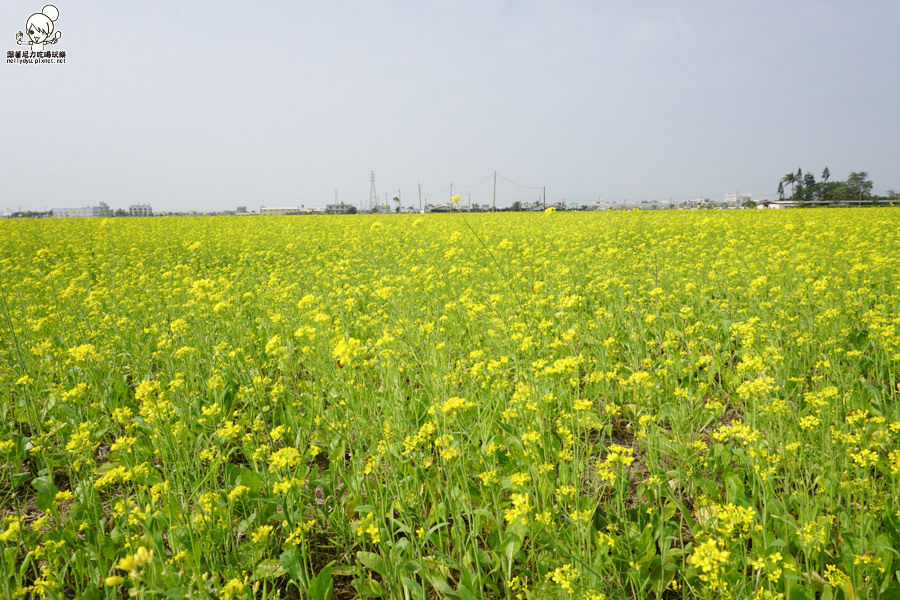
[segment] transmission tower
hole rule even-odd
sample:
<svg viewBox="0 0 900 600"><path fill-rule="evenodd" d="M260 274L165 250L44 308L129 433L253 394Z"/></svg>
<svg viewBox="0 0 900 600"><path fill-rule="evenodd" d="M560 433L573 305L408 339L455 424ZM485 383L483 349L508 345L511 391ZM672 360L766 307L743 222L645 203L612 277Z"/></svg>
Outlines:
<svg viewBox="0 0 900 600"><path fill-rule="evenodd" d="M376 192L375 183L375 178L374 171L371 171L370 180L370 194L368 208L369 212L377 210L378 204L378 197Z"/></svg>

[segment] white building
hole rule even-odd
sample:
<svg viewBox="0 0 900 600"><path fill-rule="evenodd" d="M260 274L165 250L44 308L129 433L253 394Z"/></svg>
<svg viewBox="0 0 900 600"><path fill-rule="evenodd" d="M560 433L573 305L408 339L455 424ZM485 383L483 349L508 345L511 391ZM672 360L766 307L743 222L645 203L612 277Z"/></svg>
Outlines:
<svg viewBox="0 0 900 600"><path fill-rule="evenodd" d="M146 217L153 216L152 207L148 204L134 204L130 205L128 210L129 216L136 217Z"/></svg>
<svg viewBox="0 0 900 600"><path fill-rule="evenodd" d="M353 205L340 202L341 203L326 204L325 211L328 214L346 214L350 212Z"/></svg>
<svg viewBox="0 0 900 600"><path fill-rule="evenodd" d="M71 208L54 208L51 212L54 217L68 218L77 217L109 217L113 216L113 212L105 202L100 202L98 206L93 207Z"/></svg>
<svg viewBox="0 0 900 600"><path fill-rule="evenodd" d="M90 207L85 207L81 208L55 208L51 210L53 217L60 218L87 217L91 216L90 211Z"/></svg>
<svg viewBox="0 0 900 600"><path fill-rule="evenodd" d="M712 202L710 198L704 197L685 201L679 206L682 208L694 209L699 208L705 208L711 206Z"/></svg>
<svg viewBox="0 0 900 600"><path fill-rule="evenodd" d="M296 215L301 214L301 209L298 207L260 207L260 215Z"/></svg>
<svg viewBox="0 0 900 600"><path fill-rule="evenodd" d="M776 209L795 208L797 205L797 203L789 201L767 201L757 204L756 207L758 209Z"/></svg>
<svg viewBox="0 0 900 600"><path fill-rule="evenodd" d="M749 194L733 193L729 193L725 195L724 205L729 206L742 206L746 203L752 201L752 196Z"/></svg>
<svg viewBox="0 0 900 600"><path fill-rule="evenodd" d="M98 207L91 207L91 217L113 217L113 212L105 202L100 202Z"/></svg>

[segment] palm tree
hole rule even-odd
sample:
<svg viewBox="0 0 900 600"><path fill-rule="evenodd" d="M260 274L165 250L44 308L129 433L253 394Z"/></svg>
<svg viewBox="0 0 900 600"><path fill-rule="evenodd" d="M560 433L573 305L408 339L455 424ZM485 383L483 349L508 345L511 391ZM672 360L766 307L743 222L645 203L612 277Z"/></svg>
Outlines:
<svg viewBox="0 0 900 600"><path fill-rule="evenodd" d="M791 199L794 200L794 185L798 180L797 176L792 172L787 174L782 178L781 182L791 185Z"/></svg>

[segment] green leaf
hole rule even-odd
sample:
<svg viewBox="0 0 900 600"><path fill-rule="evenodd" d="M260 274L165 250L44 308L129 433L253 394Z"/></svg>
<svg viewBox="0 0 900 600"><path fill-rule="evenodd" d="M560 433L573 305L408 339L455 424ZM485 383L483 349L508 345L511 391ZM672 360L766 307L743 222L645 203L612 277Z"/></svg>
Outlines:
<svg viewBox="0 0 900 600"><path fill-rule="evenodd" d="M101 550L103 557L109 560L113 560L116 556L118 552L118 545L113 541L111 537L107 536L103 536L101 543Z"/></svg>
<svg viewBox="0 0 900 600"><path fill-rule="evenodd" d="M357 557L364 566L374 572L377 573L383 577L387 577L388 569L383 557L377 554L363 551L357 552Z"/></svg>
<svg viewBox="0 0 900 600"><path fill-rule="evenodd" d="M707 478L701 477L697 477L694 482L705 494L711 498L718 499L720 496L720 491L717 483ZM716 445L720 447L720 444Z"/></svg>
<svg viewBox="0 0 900 600"><path fill-rule="evenodd" d="M360 597L365 598L375 598L384 596L386 591L384 587L377 581L370 579L357 579L353 581L353 585L356 589Z"/></svg>
<svg viewBox="0 0 900 600"><path fill-rule="evenodd" d="M812 600L815 598L815 594L810 592L807 588L799 585L795 585L791 587L788 597L788 600Z"/></svg>
<svg viewBox="0 0 900 600"><path fill-rule="evenodd" d="M726 494L727 501L734 503L740 500L746 500L746 492L743 477L732 471L725 474L723 478L725 484Z"/></svg>
<svg viewBox="0 0 900 600"><path fill-rule="evenodd" d="M659 595L663 594L677 573L677 568L675 564L670 562L664 563L660 562L652 567L649 578L655 592Z"/></svg>
<svg viewBox="0 0 900 600"><path fill-rule="evenodd" d="M286 571L280 561L275 559L267 559L260 562L255 569L252 578L254 581L263 580L270 580L279 578L286 574Z"/></svg>
<svg viewBox="0 0 900 600"><path fill-rule="evenodd" d="M881 600L900 600L900 583L897 581L891 581L882 591L880 595Z"/></svg>
<svg viewBox="0 0 900 600"><path fill-rule="evenodd" d="M478 600L479 596L467 586L461 583L458 589L458 593L461 600Z"/></svg>
<svg viewBox="0 0 900 600"><path fill-rule="evenodd" d="M36 504L38 509L45 511L50 508L56 495L59 491L54 483L52 475L48 475L36 478L32 481L32 485L37 492Z"/></svg>
<svg viewBox="0 0 900 600"><path fill-rule="evenodd" d="M252 496L257 496L263 484L262 480L258 474L250 469L238 465L230 464L224 465L225 476L231 487L242 485L250 488Z"/></svg>
<svg viewBox="0 0 900 600"><path fill-rule="evenodd" d="M412 596L416 598L424 598L424 589L419 583L414 580L407 577L404 577L402 580L404 587L410 591Z"/></svg>
<svg viewBox="0 0 900 600"><path fill-rule="evenodd" d="M245 519L241 520L238 524L236 532L238 536L242 535L249 530L252 526L257 517L257 513L254 511L250 516Z"/></svg>
<svg viewBox="0 0 900 600"><path fill-rule="evenodd" d="M305 574L301 559L300 554L297 548L292 548L280 554L280 562L295 584L299 586L306 581Z"/></svg>
<svg viewBox="0 0 900 600"><path fill-rule="evenodd" d="M74 491L75 496L75 500L70 508L70 516L74 519L80 519L93 508L99 508L101 503L99 495L90 481L84 481L77 485Z"/></svg>
<svg viewBox="0 0 900 600"><path fill-rule="evenodd" d="M677 506L672 502L667 502L663 508L662 515L662 520L667 521L671 519L676 514Z"/></svg>
<svg viewBox="0 0 900 600"><path fill-rule="evenodd" d="M331 600L333 593L332 565L330 564L321 570L315 578L311 579L307 591L308 597L312 600Z"/></svg>
<svg viewBox="0 0 900 600"><path fill-rule="evenodd" d="M11 482L14 487L18 487L29 481L32 475L31 472L20 472L22 473L17 473L11 476Z"/></svg>
<svg viewBox="0 0 900 600"><path fill-rule="evenodd" d="M27 458L28 451L33 447L31 443L31 438L23 436L17 433L12 435L12 438L15 442L15 449L14 453L16 458L23 460Z"/></svg>
<svg viewBox="0 0 900 600"><path fill-rule="evenodd" d="M430 574L428 574L428 579L435 591L446 596L457 598L459 596L445 580L439 576Z"/></svg>

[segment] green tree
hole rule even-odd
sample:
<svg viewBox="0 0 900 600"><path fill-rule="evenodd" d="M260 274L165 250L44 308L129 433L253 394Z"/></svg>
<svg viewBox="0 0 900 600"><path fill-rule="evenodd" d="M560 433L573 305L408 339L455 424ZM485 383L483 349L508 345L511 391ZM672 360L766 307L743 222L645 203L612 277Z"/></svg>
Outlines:
<svg viewBox="0 0 900 600"><path fill-rule="evenodd" d="M847 182L839 181L830 181L832 182L823 183L821 189L821 199L832 203L853 201L857 195L855 190Z"/></svg>
<svg viewBox="0 0 900 600"><path fill-rule="evenodd" d="M822 179L824 183L827 183L830 177L830 172L828 167L826 166L823 171L822 174Z"/></svg>
<svg viewBox="0 0 900 600"><path fill-rule="evenodd" d="M812 173L807 172L803 177L803 181L804 195L802 201L808 202L817 200L818 190L818 186L814 176Z"/></svg>
<svg viewBox="0 0 900 600"><path fill-rule="evenodd" d="M783 181L779 182L777 193L778 192L779 199L782 200L784 199L784 188Z"/></svg>
<svg viewBox="0 0 900 600"><path fill-rule="evenodd" d="M787 184L791 185L791 199L794 200L794 185L797 181L797 176L792 172L787 174L783 177L781 181L783 184Z"/></svg>
<svg viewBox="0 0 900 600"><path fill-rule="evenodd" d="M855 200L861 202L870 198L873 186L873 182L869 180L867 172L851 172L846 181L847 186L855 192Z"/></svg>

